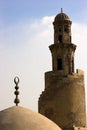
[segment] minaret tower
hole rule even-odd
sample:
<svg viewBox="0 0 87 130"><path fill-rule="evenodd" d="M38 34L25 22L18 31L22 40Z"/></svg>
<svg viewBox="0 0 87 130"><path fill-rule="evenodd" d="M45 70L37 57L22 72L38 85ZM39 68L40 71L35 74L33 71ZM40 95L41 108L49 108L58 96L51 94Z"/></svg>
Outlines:
<svg viewBox="0 0 87 130"><path fill-rule="evenodd" d="M45 73L45 89L40 96L38 103L38 109L39 112L55 122L57 124L63 129L71 129L81 127L85 127L86 125L86 117L85 102L85 98L84 79L84 75L83 71L79 70L77 70L75 74L74 69L74 55L76 47L76 45L71 42L71 25L72 23L69 17L64 13L63 12L61 8L61 13L60 13L57 15L56 16L53 23L54 29L54 44L50 45L49 48L51 52L52 56L52 71L48 72Z"/></svg>
<svg viewBox="0 0 87 130"><path fill-rule="evenodd" d="M71 25L72 23L67 15L62 12L62 8L61 11L61 13L56 16L54 22L53 21L54 29L54 44L51 45L50 48L52 55L52 63L53 71L55 71L59 72L59 76L61 72L62 75L72 74L74 71L74 54L76 47L76 45L71 43Z"/></svg>

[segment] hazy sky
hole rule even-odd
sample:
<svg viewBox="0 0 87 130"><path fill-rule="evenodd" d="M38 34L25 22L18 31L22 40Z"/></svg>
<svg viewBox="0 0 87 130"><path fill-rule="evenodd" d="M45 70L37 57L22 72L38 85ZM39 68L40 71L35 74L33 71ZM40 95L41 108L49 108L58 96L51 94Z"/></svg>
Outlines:
<svg viewBox="0 0 87 130"><path fill-rule="evenodd" d="M77 47L75 55L75 68L77 68L81 69L85 71L85 84L87 85L86 80L87 82L87 57L86 59L87 51L87 0L80 1L78 0L42 0L44 1L38 0L1 0L0 3L0 110L1 110L14 105L14 100L15 96L14 93L14 89L15 85L13 81L15 76L18 76L20 79L19 88L20 86L20 95L19 97L21 102L20 105L30 108L36 111L37 111L38 105L38 99L41 93L44 89L44 74L46 71L50 71L52 70L51 59L51 54L48 47L49 45L53 44L53 27L52 23L54 19L55 16L59 13L60 13L60 9L63 8L63 12L67 14L69 16L73 23L72 24L72 42L77 45ZM87 92L87 87L86 88L86 94Z"/></svg>

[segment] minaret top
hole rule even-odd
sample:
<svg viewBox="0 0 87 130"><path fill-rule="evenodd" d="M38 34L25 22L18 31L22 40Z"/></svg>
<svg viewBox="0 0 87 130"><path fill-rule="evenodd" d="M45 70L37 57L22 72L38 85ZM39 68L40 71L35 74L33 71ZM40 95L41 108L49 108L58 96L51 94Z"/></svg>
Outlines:
<svg viewBox="0 0 87 130"><path fill-rule="evenodd" d="M54 20L55 22L62 21L70 21L70 19L68 15L64 13L63 12L63 8L61 8L61 12L58 14L56 16Z"/></svg>

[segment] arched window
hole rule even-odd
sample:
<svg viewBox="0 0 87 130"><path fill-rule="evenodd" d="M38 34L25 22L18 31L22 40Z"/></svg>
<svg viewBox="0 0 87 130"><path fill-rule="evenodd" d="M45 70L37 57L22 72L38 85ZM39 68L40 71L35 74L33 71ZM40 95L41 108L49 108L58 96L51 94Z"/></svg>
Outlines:
<svg viewBox="0 0 87 130"><path fill-rule="evenodd" d="M67 28L65 26L64 31L67 32Z"/></svg>
<svg viewBox="0 0 87 130"><path fill-rule="evenodd" d="M58 32L62 32L62 27L60 25L58 30L60 31Z"/></svg>
<svg viewBox="0 0 87 130"><path fill-rule="evenodd" d="M71 41L71 35L70 37L70 43Z"/></svg>
<svg viewBox="0 0 87 130"><path fill-rule="evenodd" d="M58 59L57 60L57 70L62 70L62 59L60 58Z"/></svg>
<svg viewBox="0 0 87 130"><path fill-rule="evenodd" d="M65 32L68 33L69 33L69 26L65 26L64 29Z"/></svg>
<svg viewBox="0 0 87 130"><path fill-rule="evenodd" d="M59 35L58 39L60 43L61 41L62 43L62 35Z"/></svg>

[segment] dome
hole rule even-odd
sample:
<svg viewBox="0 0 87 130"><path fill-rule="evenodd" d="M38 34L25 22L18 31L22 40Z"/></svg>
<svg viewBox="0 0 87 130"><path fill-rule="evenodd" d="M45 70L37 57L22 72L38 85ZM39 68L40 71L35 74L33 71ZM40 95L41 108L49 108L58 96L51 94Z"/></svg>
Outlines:
<svg viewBox="0 0 87 130"><path fill-rule="evenodd" d="M62 21L69 20L70 22L70 19L67 14L63 13L62 7L61 9L61 13L57 14L55 18L55 21Z"/></svg>
<svg viewBox="0 0 87 130"><path fill-rule="evenodd" d="M15 106L11 107L2 111L0 111L0 130L61 130L57 125L47 118L38 113L34 112L33 111L26 108L25 108L18 106Z"/></svg>

